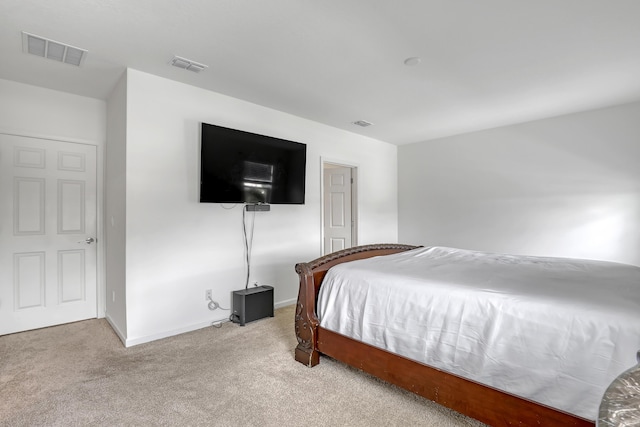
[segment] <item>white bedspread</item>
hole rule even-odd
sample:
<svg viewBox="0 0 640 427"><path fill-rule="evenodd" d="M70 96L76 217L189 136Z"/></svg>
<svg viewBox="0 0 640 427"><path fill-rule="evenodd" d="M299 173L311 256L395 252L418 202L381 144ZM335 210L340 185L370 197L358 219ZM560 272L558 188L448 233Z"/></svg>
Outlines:
<svg viewBox="0 0 640 427"><path fill-rule="evenodd" d="M636 364L636 353L640 346L640 267L600 261L504 255L441 247L432 247L341 264L330 269L321 288L318 303L318 315L322 327L464 377L592 420L596 419L600 400L606 388L618 374Z"/></svg>

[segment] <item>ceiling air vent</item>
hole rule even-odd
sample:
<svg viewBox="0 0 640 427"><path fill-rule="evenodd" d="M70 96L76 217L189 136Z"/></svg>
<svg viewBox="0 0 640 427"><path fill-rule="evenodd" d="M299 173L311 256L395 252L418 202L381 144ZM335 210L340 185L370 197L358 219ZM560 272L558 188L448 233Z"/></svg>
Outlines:
<svg viewBox="0 0 640 427"><path fill-rule="evenodd" d="M369 122L364 120L358 120L353 122L352 123L352 124L363 127L367 127L372 125L373 124Z"/></svg>
<svg viewBox="0 0 640 427"><path fill-rule="evenodd" d="M198 73L208 68L208 66L188 59L177 56L174 56L170 63L170 65L187 70Z"/></svg>
<svg viewBox="0 0 640 427"><path fill-rule="evenodd" d="M87 50L65 44L39 36L23 32L22 31L23 48L23 52L65 63L77 66L80 66L86 57Z"/></svg>

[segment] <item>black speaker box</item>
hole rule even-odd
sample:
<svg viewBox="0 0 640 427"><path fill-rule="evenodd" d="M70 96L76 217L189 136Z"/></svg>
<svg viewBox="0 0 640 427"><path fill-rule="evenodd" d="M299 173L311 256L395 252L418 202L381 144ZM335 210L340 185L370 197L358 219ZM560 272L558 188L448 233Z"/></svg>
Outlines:
<svg viewBox="0 0 640 427"><path fill-rule="evenodd" d="M243 326L248 322L250 322L267 317L274 317L274 300L273 287L269 286L260 286L233 292L233 306L232 321Z"/></svg>

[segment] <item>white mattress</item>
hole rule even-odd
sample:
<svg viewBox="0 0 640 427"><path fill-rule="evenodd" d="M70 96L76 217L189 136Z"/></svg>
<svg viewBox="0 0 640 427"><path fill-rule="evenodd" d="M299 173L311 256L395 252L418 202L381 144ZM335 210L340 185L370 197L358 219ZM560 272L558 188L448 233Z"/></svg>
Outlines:
<svg viewBox="0 0 640 427"><path fill-rule="evenodd" d="M640 267L600 261L503 255L441 247L431 247L337 265L329 270L320 289L317 312L322 327L464 377L595 421L600 400L606 388L618 374L636 364L636 353L640 346Z"/></svg>

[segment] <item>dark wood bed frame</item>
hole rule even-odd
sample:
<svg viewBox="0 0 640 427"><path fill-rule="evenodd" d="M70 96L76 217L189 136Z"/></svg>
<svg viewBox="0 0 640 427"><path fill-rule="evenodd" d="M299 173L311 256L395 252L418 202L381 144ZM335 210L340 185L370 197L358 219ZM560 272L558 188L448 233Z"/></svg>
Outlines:
<svg viewBox="0 0 640 427"><path fill-rule="evenodd" d="M595 426L593 422L463 378L375 347L320 327L316 312L316 300L323 279L329 268L340 263L401 252L419 247L395 244L379 244L355 247L330 254L307 263L298 263L295 268L301 281L295 316L295 332L299 343L295 350L295 359L309 367L317 366L321 354L337 360L473 418L493 426Z"/></svg>

